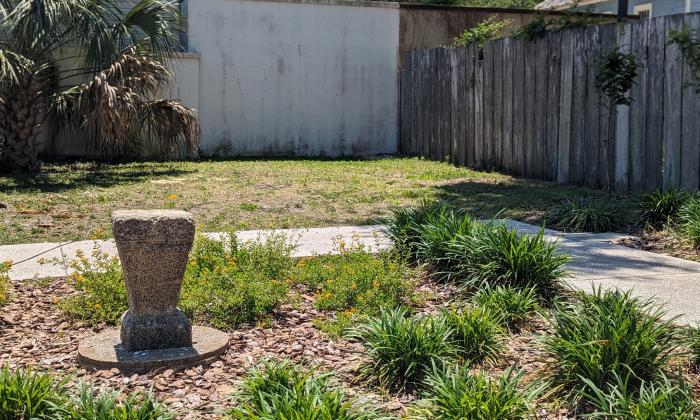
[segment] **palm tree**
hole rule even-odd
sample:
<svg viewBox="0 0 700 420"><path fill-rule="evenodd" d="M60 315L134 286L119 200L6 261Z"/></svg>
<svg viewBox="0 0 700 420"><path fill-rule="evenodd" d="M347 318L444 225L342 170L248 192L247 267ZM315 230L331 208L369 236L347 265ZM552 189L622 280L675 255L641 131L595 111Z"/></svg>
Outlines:
<svg viewBox="0 0 700 420"><path fill-rule="evenodd" d="M166 0L141 0L128 11L124 13L113 0L0 0L0 169L34 171L39 168L40 134L49 121L55 121L58 129L80 130L86 136L95 153L120 153L131 143L149 138L163 145L186 148L190 155L195 153L199 136L199 126L193 111L172 100L155 99L159 91L171 79L166 65L181 49L177 32L181 22L177 4Z"/></svg>

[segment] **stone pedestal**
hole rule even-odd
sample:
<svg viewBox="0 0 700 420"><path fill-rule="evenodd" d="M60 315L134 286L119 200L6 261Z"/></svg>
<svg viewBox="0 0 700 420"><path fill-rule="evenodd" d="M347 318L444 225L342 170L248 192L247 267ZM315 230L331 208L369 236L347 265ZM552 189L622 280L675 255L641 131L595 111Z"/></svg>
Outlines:
<svg viewBox="0 0 700 420"><path fill-rule="evenodd" d="M79 359L82 363L99 367L142 368L177 364L181 362L191 363L218 356L228 347L228 335L213 329L202 327L193 328L189 320L177 307L185 269L194 238L195 228L193 216L188 212L172 210L122 210L112 214L113 232L122 266L127 293L129 309L123 314L120 332L106 331L81 343L79 347Z"/></svg>
<svg viewBox="0 0 700 420"><path fill-rule="evenodd" d="M192 346L191 325L187 317L176 308L189 253L193 244L195 229L193 216L189 212L171 210L143 211L115 211L112 216L113 232L122 266L128 297L129 309L122 318L121 339L125 349L129 351L149 350Z"/></svg>

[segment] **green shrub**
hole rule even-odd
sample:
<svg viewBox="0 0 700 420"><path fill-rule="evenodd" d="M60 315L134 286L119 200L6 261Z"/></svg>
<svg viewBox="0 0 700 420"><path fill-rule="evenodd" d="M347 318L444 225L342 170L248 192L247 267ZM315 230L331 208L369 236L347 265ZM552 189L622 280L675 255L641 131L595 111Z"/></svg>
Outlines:
<svg viewBox="0 0 700 420"><path fill-rule="evenodd" d="M614 381L605 388L608 390L602 390L588 380L588 385L591 390L587 397L594 412L590 417L603 418L638 420L657 419L693 419L699 415L697 407L693 400L691 388L682 379L673 381L663 374L655 382L643 381L633 387L629 383L630 376L623 377L615 373Z"/></svg>
<svg viewBox="0 0 700 420"><path fill-rule="evenodd" d="M535 288L516 288L509 286L501 286L493 287L485 286L480 289L472 296L471 300L474 304L487 310L497 315L504 325L511 329L517 330L537 311L538 305Z"/></svg>
<svg viewBox="0 0 700 420"><path fill-rule="evenodd" d="M545 240L543 229L537 235L519 234L517 230L498 223L491 223L473 231L472 236L462 236L452 242L448 257L455 261L455 268L450 277L458 279L468 288L477 289L483 285L496 286L512 286L518 288L535 288L538 297L548 300L556 296L561 288L560 280L568 274L565 265L569 260L568 256L560 252L556 243Z"/></svg>
<svg viewBox="0 0 700 420"><path fill-rule="evenodd" d="M602 199L579 197L579 198L567 200L560 204L553 207L549 213L549 218L555 227L562 230L573 232L605 232L615 230L620 224L620 207L613 201Z"/></svg>
<svg viewBox="0 0 700 420"><path fill-rule="evenodd" d="M59 304L64 315L70 319L82 321L90 325L95 325L104 322L111 325L117 324L124 312L128 309L127 296L121 267L118 257L110 255L95 247L90 258L78 250L77 258L68 264L73 272L68 278L78 292L64 298Z"/></svg>
<svg viewBox="0 0 700 420"><path fill-rule="evenodd" d="M262 319L279 306L286 296L289 287L293 264L291 254L293 247L288 245L284 237L272 236L265 239L241 245L236 242L234 235L229 243L203 238L198 239L186 272L179 307L196 322L204 322L219 328L230 328L246 323L251 323Z"/></svg>
<svg viewBox="0 0 700 420"><path fill-rule="evenodd" d="M417 410L426 419L469 419L492 420L529 418L533 413L532 404L542 391L541 387L533 385L521 387L523 372L513 373L512 368L495 378L489 378L484 373L470 374L468 367L456 368L452 367L444 370L436 370L426 378L424 399Z"/></svg>
<svg viewBox="0 0 700 420"><path fill-rule="evenodd" d="M361 248L342 251L339 255L331 255L299 260L295 280L315 290L316 298L314 303L317 308L323 310L348 311L364 314L376 314L381 306L393 307L405 303L411 297L414 287L407 279L410 275L408 268L399 258L387 253L375 256Z"/></svg>
<svg viewBox="0 0 700 420"><path fill-rule="evenodd" d="M443 319L407 317L407 309L398 308L390 310L382 310L378 316L367 318L365 322L357 327L352 335L360 340L366 347L366 358L360 368L360 375L389 389L398 390L410 389L419 386L433 366L441 367L455 356L455 349L451 338L452 332L445 324Z"/></svg>
<svg viewBox="0 0 700 420"><path fill-rule="evenodd" d="M246 376L236 395L237 406L227 413L233 419L286 419L351 420L370 419L378 417L364 406L358 406L356 401L347 399L339 388L330 386L328 382L329 374L317 374L312 370L303 369L287 361L280 362L265 362L262 369L255 368Z"/></svg>
<svg viewBox="0 0 700 420"><path fill-rule="evenodd" d="M484 44L488 41L499 38L504 36L504 30L512 23L508 20L499 20L495 17L491 17L478 23L464 32L454 39L453 44L454 47L461 47L466 46L475 42L478 48L483 48Z"/></svg>
<svg viewBox="0 0 700 420"><path fill-rule="evenodd" d="M90 387L83 384L80 388L78 396L73 401L69 418L73 419L96 420L163 420L174 419L175 415L163 404L155 400L150 392L131 393L122 398L115 390L105 390L97 393Z"/></svg>
<svg viewBox="0 0 700 420"><path fill-rule="evenodd" d="M672 327L673 320L663 320L665 312L651 302L632 297L630 292L606 291L596 288L592 294L578 293L576 302L568 303L559 303L554 306L550 320L554 335L543 337L543 349L554 359L550 378L556 386L560 386L576 399L590 395L591 384L607 393L609 384L614 382L617 374L626 379L630 372L634 377L624 382L635 387L642 381L652 381L661 374L671 354L677 346L678 330Z"/></svg>
<svg viewBox="0 0 700 420"><path fill-rule="evenodd" d="M684 202L690 197L686 191L669 188L668 190L662 191L658 189L641 194L637 201L637 205L639 214L639 218L642 224L655 229L659 229L672 222L676 217Z"/></svg>
<svg viewBox="0 0 700 420"><path fill-rule="evenodd" d="M204 322L219 328L231 328L243 323L249 323L262 319L275 309L285 297L288 290L293 267L291 255L293 248L283 237L274 236L240 245L231 234L228 241L219 241L202 237L196 239L184 277L179 307L196 322ZM96 249L90 259L80 254L78 259L69 263L74 272L69 278L75 286L77 293L67 297L59 304L63 312L69 319L80 320L92 325L104 322L115 325L128 307L122 271L118 259Z"/></svg>
<svg viewBox="0 0 700 420"><path fill-rule="evenodd" d="M458 354L470 364L486 362L492 363L496 361L504 349L505 332L501 325L501 320L492 312L483 308L465 308L461 310L453 308L442 312L445 325L452 331L452 335Z"/></svg>
<svg viewBox="0 0 700 420"><path fill-rule="evenodd" d="M48 419L66 416L65 406L67 397L65 386L67 381L58 381L49 375L22 368L10 369L9 365L5 365L0 372L0 419L34 419L41 418Z"/></svg>
<svg viewBox="0 0 700 420"><path fill-rule="evenodd" d="M696 248L700 248L700 198L693 197L685 201L678 213L678 219L679 231L682 237L687 240Z"/></svg>
<svg viewBox="0 0 700 420"><path fill-rule="evenodd" d="M9 271L11 267L12 262L5 262L0 264L0 307L6 304L10 301L11 297L11 293L10 292L12 288L12 283L9 277Z"/></svg>

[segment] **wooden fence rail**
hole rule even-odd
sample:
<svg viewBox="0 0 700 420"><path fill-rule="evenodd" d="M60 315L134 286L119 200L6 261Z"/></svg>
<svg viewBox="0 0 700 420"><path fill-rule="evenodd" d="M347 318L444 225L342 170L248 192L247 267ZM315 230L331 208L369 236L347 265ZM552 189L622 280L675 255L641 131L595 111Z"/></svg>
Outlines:
<svg viewBox="0 0 700 420"><path fill-rule="evenodd" d="M534 41L506 38L487 43L481 51L474 44L463 48L443 48L408 51L400 76L400 152L453 163L479 169L492 169L520 176L595 186L606 186L609 182L620 190L638 190L669 186L697 190L700 184L700 97L688 83L692 75L678 48L667 42L670 30L688 27L700 31L700 14L689 14L554 32ZM613 110L613 125L608 124L609 109L594 84L596 59L616 46L637 56L639 73L630 94L633 103Z"/></svg>

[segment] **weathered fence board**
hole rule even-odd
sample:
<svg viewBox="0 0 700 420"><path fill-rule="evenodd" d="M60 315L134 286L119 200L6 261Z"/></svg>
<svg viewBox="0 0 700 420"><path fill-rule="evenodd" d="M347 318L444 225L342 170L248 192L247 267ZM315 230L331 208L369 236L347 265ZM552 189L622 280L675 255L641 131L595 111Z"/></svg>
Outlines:
<svg viewBox="0 0 700 420"><path fill-rule="evenodd" d="M692 75L678 48L668 42L669 31L687 26L700 32L700 13L552 32L537 40L505 39L489 42L481 49L473 44L463 48L408 51L400 77L400 148L402 153L414 154L480 169L495 169L514 174L566 183L576 183L602 187L613 186L620 190L673 187L696 189L700 188L700 96L689 83ZM639 65L637 78L630 92L631 105L612 108L595 86L596 65L601 56L614 48L633 53Z"/></svg>

